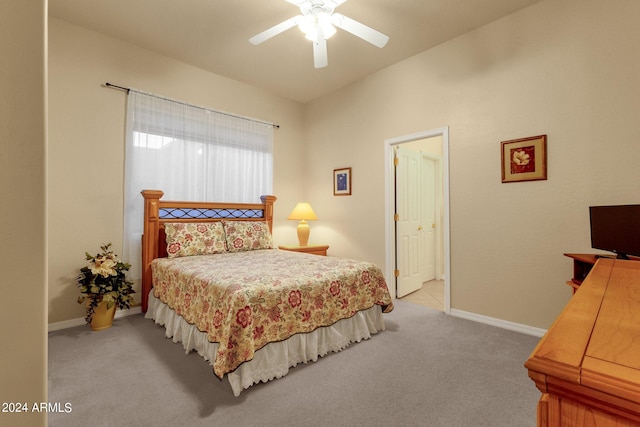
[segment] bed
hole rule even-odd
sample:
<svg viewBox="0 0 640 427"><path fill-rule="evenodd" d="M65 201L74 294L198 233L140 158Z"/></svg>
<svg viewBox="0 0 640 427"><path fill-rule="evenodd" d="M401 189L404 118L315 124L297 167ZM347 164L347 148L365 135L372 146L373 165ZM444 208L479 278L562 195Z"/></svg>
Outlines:
<svg viewBox="0 0 640 427"><path fill-rule="evenodd" d="M382 271L372 263L275 249L271 236L275 196L263 196L257 204L182 202L160 200L164 194L158 190L144 190L144 228L142 240L142 310L147 317L164 326L168 337L182 344L187 352L196 351L212 365L215 376L221 379L227 378L235 397L255 383L269 381L286 375L290 368L343 349L352 343L361 341L384 329L383 313L393 310L393 305Z"/></svg>

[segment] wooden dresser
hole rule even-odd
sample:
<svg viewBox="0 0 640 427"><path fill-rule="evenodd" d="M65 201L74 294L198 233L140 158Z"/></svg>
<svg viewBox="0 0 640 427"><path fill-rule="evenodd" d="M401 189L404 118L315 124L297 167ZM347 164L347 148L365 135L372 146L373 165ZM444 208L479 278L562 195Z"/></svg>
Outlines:
<svg viewBox="0 0 640 427"><path fill-rule="evenodd" d="M538 344L525 364L530 377L542 393L538 406L538 426L566 427L581 426L640 426L640 262L602 258L598 260L558 318Z"/></svg>

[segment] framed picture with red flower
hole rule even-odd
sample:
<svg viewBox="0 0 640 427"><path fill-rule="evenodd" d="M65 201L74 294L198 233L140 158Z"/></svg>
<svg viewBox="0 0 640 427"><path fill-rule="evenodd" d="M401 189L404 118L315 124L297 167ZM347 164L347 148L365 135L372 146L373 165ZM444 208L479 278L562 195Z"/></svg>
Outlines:
<svg viewBox="0 0 640 427"><path fill-rule="evenodd" d="M546 135L529 137L501 142L502 178L502 183L539 180L547 180L547 174Z"/></svg>

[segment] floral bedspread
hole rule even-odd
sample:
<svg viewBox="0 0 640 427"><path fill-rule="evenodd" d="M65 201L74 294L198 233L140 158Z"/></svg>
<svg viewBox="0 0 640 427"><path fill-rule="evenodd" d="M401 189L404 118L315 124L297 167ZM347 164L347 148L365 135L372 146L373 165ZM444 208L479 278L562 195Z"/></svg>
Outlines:
<svg viewBox="0 0 640 427"><path fill-rule="evenodd" d="M382 306L383 312L389 312L394 308L382 271L376 265L366 262L273 249L233 253L156 259L152 264L154 295L187 321L208 334L209 341L220 343L213 366L215 374L220 378L236 369L240 364L253 358L254 352L271 342L284 340L297 333L306 333L349 317L376 304Z"/></svg>

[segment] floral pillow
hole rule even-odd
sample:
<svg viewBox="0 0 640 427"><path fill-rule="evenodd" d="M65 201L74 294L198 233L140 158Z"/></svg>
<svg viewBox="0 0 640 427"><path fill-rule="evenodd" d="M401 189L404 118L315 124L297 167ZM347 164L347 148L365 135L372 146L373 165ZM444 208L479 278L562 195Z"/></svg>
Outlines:
<svg viewBox="0 0 640 427"><path fill-rule="evenodd" d="M213 222L209 223L165 223L165 229L167 249L168 258L221 253L226 252L226 243L224 227L221 222Z"/></svg>
<svg viewBox="0 0 640 427"><path fill-rule="evenodd" d="M236 252L260 249L269 249L273 248L272 236L267 223L263 221L223 221L225 230L228 252Z"/></svg>

